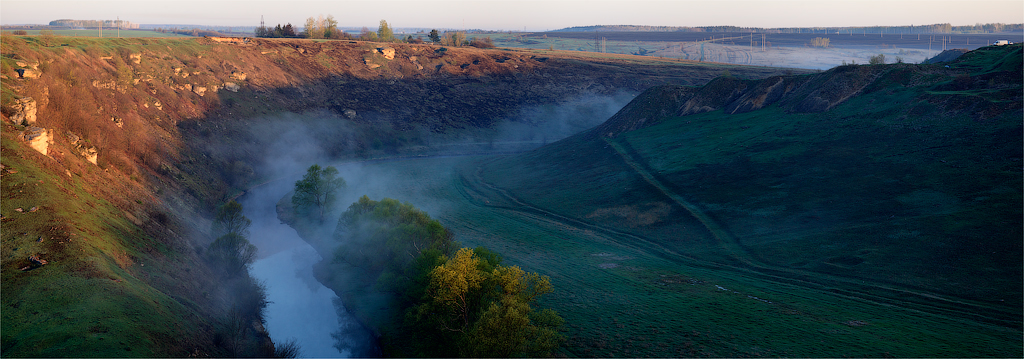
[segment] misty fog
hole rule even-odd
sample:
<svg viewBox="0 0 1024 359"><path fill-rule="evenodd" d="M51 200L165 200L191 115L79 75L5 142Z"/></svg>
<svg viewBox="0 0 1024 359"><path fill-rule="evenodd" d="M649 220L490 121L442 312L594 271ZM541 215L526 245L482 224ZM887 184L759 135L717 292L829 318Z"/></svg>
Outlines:
<svg viewBox="0 0 1024 359"><path fill-rule="evenodd" d="M236 147L225 145L218 149L225 157L238 157L243 151L263 159L253 166L257 176L270 180L248 190L241 199L247 217L252 220L250 241L259 248L259 260L252 265L251 274L266 285L269 303L266 312L266 327L276 344L296 339L303 357L367 356L375 353L369 333L346 312L338 296L315 279L312 266L322 260L321 254L331 252L336 244L330 239L341 213L361 196L366 195L377 201L387 196L411 204L437 218L445 212L448 201L415 184L422 174L413 166L376 167L367 171L365 159L359 159L355 144L358 137L367 135L367 129L389 127L387 123L358 123L324 110L315 110L299 114L287 113L261 118L249 127L250 136L258 142ZM411 134L417 142L394 151L391 156L378 156L389 161L415 161L422 158L525 151L556 141L600 124L633 99L633 94L619 93L612 96L588 95L560 103L526 107L491 129L474 128L438 133L417 129ZM312 164L337 167L348 186L339 192L337 203L316 235L319 239L312 246L297 235L295 230L277 218L276 204L283 199ZM431 168L430 175L449 174L451 169Z"/></svg>

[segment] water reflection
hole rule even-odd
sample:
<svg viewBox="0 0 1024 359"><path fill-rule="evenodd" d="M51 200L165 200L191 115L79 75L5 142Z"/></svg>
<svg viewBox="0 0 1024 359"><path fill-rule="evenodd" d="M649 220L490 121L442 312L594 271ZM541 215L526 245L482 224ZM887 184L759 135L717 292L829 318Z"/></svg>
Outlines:
<svg viewBox="0 0 1024 359"><path fill-rule="evenodd" d="M339 298L332 291L322 285L313 277L311 265L321 259L312 247L304 244L277 253L260 260L253 264L250 274L266 283L269 304L266 310L266 327L275 343L281 343L290 339L295 339L300 347L302 357L350 357L350 351L340 351L334 347L335 341L331 334L338 331L348 321L340 318L333 302Z"/></svg>
<svg viewBox="0 0 1024 359"><path fill-rule="evenodd" d="M315 249L302 240L292 228L280 222L276 217L275 204L289 189L285 186L263 186L247 194L242 202L245 213L252 221L249 240L260 249L259 258L251 267L250 274L255 278L265 283L269 303L265 311L266 327L274 343L282 343L294 339L299 346L301 358L365 357L377 355L368 332L344 310L339 299L333 291L325 287L314 278L312 266L322 259Z"/></svg>

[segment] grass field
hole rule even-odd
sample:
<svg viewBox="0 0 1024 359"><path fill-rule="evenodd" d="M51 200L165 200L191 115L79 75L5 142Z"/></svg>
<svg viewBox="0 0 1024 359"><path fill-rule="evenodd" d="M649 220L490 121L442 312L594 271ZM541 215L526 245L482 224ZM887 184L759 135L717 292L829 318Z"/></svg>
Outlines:
<svg viewBox="0 0 1024 359"><path fill-rule="evenodd" d="M551 277L555 290L542 304L559 311L568 323L563 355L576 356L690 357L695 356L885 356L930 357L953 356L1006 356L1021 351L1019 330L956 317L922 312L912 304L901 305L850 295L838 288L772 278L738 265L721 264L716 258L669 243L664 243L588 220L569 217L529 204L481 179L479 166L497 159L492 156L404 160L340 167L349 184L343 203L365 193L374 198L389 197L407 201L429 213L455 232L457 239L467 246L483 246L502 253L507 262ZM653 204L646 212L657 212L659 207Z"/></svg>

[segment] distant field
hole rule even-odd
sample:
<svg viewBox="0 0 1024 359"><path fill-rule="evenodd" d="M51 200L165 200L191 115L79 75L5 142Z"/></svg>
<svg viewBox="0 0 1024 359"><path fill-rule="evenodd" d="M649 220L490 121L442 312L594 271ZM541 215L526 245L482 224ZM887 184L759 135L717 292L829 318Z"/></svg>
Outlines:
<svg viewBox="0 0 1024 359"><path fill-rule="evenodd" d="M941 47L942 37L949 39L948 48L967 48L972 49L991 44L997 40L1003 39L1018 42L1024 41L1024 34L865 34L835 33L827 34L823 33L777 34L765 34L765 39L774 46L808 46L813 38L820 37L830 38L832 47L862 46L893 47L927 49L931 40L933 50L936 44ZM549 32L526 34L527 39L541 36L590 40L605 38L609 41L672 42L690 42L724 38L731 38L724 43L735 45L750 45L751 33L729 32L618 32L604 33L582 32ZM754 45L758 47L761 37L761 33L754 33Z"/></svg>
<svg viewBox="0 0 1024 359"><path fill-rule="evenodd" d="M866 63L869 57L882 53L893 63L897 57L908 63L918 63L943 51L943 35L946 39L945 49L959 48L976 49L1002 39L1024 43L1024 34L975 34L967 35L919 34L819 34L765 34L762 48L762 34L727 32L708 33L690 32L548 32L542 33L471 35L477 37L490 36L498 47L507 47L613 53L618 54L640 54L665 58L763 66L772 66L814 69L827 69L846 63ZM829 48L811 47L811 40L817 37L829 38L830 44Z"/></svg>
<svg viewBox="0 0 1024 359"><path fill-rule="evenodd" d="M120 32L120 37L125 38L152 37L190 37L188 36L171 33L162 33L154 31L142 30L126 30L122 29ZM95 29L87 30L53 30L55 35L65 37L99 37L99 31ZM118 31L115 27L114 29L103 29L102 38L114 38L118 37ZM38 36L41 30L25 30L29 36ZM9 33L13 30L4 30L5 35Z"/></svg>

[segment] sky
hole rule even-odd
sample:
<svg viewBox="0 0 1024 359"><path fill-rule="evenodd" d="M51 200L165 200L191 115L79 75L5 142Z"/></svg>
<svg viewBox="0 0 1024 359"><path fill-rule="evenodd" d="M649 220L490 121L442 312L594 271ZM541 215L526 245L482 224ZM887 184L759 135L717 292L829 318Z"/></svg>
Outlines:
<svg viewBox="0 0 1024 359"><path fill-rule="evenodd" d="M600 25L712 26L727 25L750 27L814 27L919 25L941 23L968 25L979 23L1024 23L1024 0L802 0L471 0L467 1L435 0L317 1L305 0L99 0L0 0L0 24L44 24L57 19L95 20L116 18L140 24L177 24L243 26L258 26L261 15L269 25L291 23L300 27L307 17L332 14L342 27L376 27L382 18L395 28L434 28L543 31L575 26Z"/></svg>

